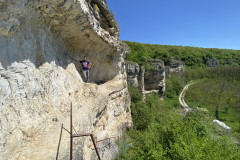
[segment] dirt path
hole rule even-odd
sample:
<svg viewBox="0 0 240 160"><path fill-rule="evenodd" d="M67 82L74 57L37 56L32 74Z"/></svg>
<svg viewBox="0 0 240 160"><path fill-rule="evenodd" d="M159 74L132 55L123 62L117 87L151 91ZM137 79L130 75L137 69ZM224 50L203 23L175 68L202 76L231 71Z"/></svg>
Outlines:
<svg viewBox="0 0 240 160"><path fill-rule="evenodd" d="M195 83L197 82L192 82L194 83L187 84L183 89L179 96L179 101L182 107L184 108L184 112L187 113L190 111L191 111L192 107L191 109L186 102L185 103L184 97L187 90L189 86L190 86ZM213 120L213 122L214 122L221 126L230 132L231 132L231 128L225 124L225 123L218 120ZM232 136L236 144L238 144L239 147L240 145L240 141L238 139L233 136Z"/></svg>
<svg viewBox="0 0 240 160"><path fill-rule="evenodd" d="M185 112L189 112L191 109L185 101L184 98L186 91L190 85L195 84L193 83L189 83L191 84L187 84L183 89L179 96L179 101L182 107L184 108Z"/></svg>

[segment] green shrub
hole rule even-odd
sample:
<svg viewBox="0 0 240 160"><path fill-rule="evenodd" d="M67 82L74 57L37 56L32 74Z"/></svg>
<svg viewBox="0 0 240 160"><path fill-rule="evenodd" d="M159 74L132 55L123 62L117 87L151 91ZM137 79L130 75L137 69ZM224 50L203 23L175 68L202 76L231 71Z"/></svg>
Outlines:
<svg viewBox="0 0 240 160"><path fill-rule="evenodd" d="M143 99L143 97L139 90L129 86L128 88L129 94L130 92L131 102L135 103L139 101L142 101Z"/></svg>
<svg viewBox="0 0 240 160"><path fill-rule="evenodd" d="M209 122L210 121L206 121L207 118L205 113L199 112L192 112L184 118L178 115L167 115L167 122L163 123L152 122L148 125L147 129L143 131L132 129L127 133L131 138L132 147L124 154L123 159L147 159L151 160L166 159L183 159L181 160L190 159L236 159L240 158L239 152L239 148L227 137L219 137L217 138L213 136L208 128Z"/></svg>
<svg viewBox="0 0 240 160"><path fill-rule="evenodd" d="M173 98L174 96L178 96L180 93L183 87L184 83L180 77L181 76L176 74L172 74L168 76L166 80L166 87L167 85L166 89L165 96L169 98Z"/></svg>
<svg viewBox="0 0 240 160"><path fill-rule="evenodd" d="M165 101L160 100L158 96L154 94L146 96L145 102L142 100L142 96L139 95L139 91L133 89L129 89L130 93L134 100L131 105L131 109L133 122L133 127L127 132L130 139L130 143L131 145L120 158L121 159L133 160L138 159L142 160L177 159L183 160L188 159L208 159L240 159L240 150L226 134L218 134L219 130L213 127L211 120L206 112L198 111L197 110L189 113L185 116L178 114L173 106ZM174 95L178 94L183 83L177 77L173 76L169 78L172 85L177 86L176 89L173 88Z"/></svg>

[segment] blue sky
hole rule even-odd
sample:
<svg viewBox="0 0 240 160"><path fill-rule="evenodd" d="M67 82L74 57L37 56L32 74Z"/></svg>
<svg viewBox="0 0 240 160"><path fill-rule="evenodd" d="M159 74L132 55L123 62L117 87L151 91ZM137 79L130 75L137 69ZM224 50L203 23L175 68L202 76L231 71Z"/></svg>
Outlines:
<svg viewBox="0 0 240 160"><path fill-rule="evenodd" d="M110 9L114 14L117 21L120 27L120 38L123 40L154 44L180 45L185 46L193 46L198 47L215 48L240 49L240 0L106 0Z"/></svg>

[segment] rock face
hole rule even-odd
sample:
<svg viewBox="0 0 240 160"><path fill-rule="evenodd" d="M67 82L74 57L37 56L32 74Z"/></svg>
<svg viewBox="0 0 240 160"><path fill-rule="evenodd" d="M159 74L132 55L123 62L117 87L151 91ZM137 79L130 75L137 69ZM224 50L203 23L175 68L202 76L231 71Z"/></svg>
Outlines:
<svg viewBox="0 0 240 160"><path fill-rule="evenodd" d="M165 80L166 74L175 73L181 73L185 71L185 67L184 63L180 60L176 60L172 57L168 66L165 66L163 61L161 60L155 59L149 62L151 69L146 70L141 66L134 62L126 62L127 80L129 85L140 90L143 94L153 93L157 93L162 97L163 97L165 90Z"/></svg>
<svg viewBox="0 0 240 160"><path fill-rule="evenodd" d="M138 89L144 94L155 92L156 92L162 97L165 91L165 69L164 62L161 60L153 60L150 62L151 68L152 69L147 70L143 69L145 68L141 66L134 62L126 62L126 68L128 79L127 77L128 85Z"/></svg>
<svg viewBox="0 0 240 160"><path fill-rule="evenodd" d="M208 59L206 63L207 66L210 67L215 67L219 66L219 62L218 59Z"/></svg>
<svg viewBox="0 0 240 160"><path fill-rule="evenodd" d="M121 72L123 72L122 68L123 64L123 55L126 51L125 44L120 41L118 37L119 33L117 25L113 17L108 9L104 0L96 0L92 1L80 0L70 0L66 1L62 0L55 0L51 1L45 0L35 1L21 0L14 2L15 1L2 0L0 29L1 55L2 65L5 67L15 61L21 61L27 59L35 63L39 66L45 62L50 62L54 61L60 65L65 65L69 64L67 56L79 60L85 55L94 64L91 71L92 77L92 81L96 82L101 81L105 82L113 78ZM62 58L62 54L64 54L66 58ZM75 67L80 68L79 64ZM36 51L36 55L32 53ZM10 54L3 54L5 53L12 53ZM53 56L50 54L56 54Z"/></svg>
<svg viewBox="0 0 240 160"><path fill-rule="evenodd" d="M144 76L144 80L145 90L148 91L153 90L157 90L160 96L162 96L165 91L165 66L163 61L155 59L156 60L152 60L150 63L152 69L146 70Z"/></svg>
<svg viewBox="0 0 240 160"><path fill-rule="evenodd" d="M171 57L170 62L168 66L166 66L166 72L167 74L174 73L180 73L185 72L185 64L180 60L175 60L174 57Z"/></svg>
<svg viewBox="0 0 240 160"><path fill-rule="evenodd" d="M125 63L126 65L127 79L128 85L133 86L133 87L138 89L143 92L144 90L144 75L145 71L144 67L143 67L139 65L135 62L129 62L129 61Z"/></svg>
<svg viewBox="0 0 240 160"><path fill-rule="evenodd" d="M131 125L130 102L127 87L126 76L123 57L128 50L125 44L120 41L118 27L111 13L108 9L105 0L54 0L50 1L46 0L33 1L23 0L16 1L8 0L1 0L0 9L0 90L0 159L4 160L19 159L58 159L60 160L69 159L69 143L70 137L69 132L69 106L71 101L73 104L73 123L74 129L78 134L89 133L93 133L97 140L99 140L109 137L121 135L123 128ZM74 150L73 159L96 159L96 155L89 137L74 139ZM93 82L106 82L98 86L94 83L86 83L82 82L80 64L71 58L79 60L85 55L94 64L90 72L90 80ZM112 159L117 154L117 146L112 142L110 149L99 143L98 145L102 159Z"/></svg>

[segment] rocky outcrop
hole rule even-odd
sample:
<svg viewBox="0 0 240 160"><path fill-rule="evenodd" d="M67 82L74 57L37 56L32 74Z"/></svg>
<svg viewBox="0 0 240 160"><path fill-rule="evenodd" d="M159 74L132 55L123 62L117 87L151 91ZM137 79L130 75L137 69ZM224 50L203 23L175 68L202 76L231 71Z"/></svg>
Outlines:
<svg viewBox="0 0 240 160"><path fill-rule="evenodd" d="M209 67L215 67L219 66L219 62L218 59L209 59L206 61L206 65Z"/></svg>
<svg viewBox="0 0 240 160"><path fill-rule="evenodd" d="M108 9L105 0L92 0L88 1L84 0L55 0L51 1L45 0L34 1L22 0L17 1L5 0L1 0L0 9L0 102L0 159L6 160L17 159L69 159L69 108L70 102L73 102L73 126L77 133L93 133L97 140L120 135L123 127L131 125L130 102L127 87L126 76L123 57L128 50L125 45L119 39L119 33L117 25L111 13ZM74 159L96 159L96 155L89 137L74 139ZM93 82L107 82L100 85L92 83L86 83L82 82L80 64L72 60L72 58L79 60L85 55L94 64L90 72L90 80ZM109 149L99 144L103 148L99 148L102 159L112 159L117 153L116 145Z"/></svg>
<svg viewBox="0 0 240 160"><path fill-rule="evenodd" d="M166 74L175 73L182 73L185 71L185 67L184 63L180 60L176 60L172 57L168 66L165 66L163 61L161 60L156 59L149 61L150 67L149 69L145 69L141 66L134 62L126 62L127 80L129 85L140 90L143 94L156 93L157 93L162 97L163 97L165 90L165 78Z"/></svg>
<svg viewBox="0 0 240 160"><path fill-rule="evenodd" d="M166 66L166 72L167 74L174 73L181 73L185 72L185 65L182 61L177 59L175 61L174 57L171 57L169 64Z"/></svg>
<svg viewBox="0 0 240 160"><path fill-rule="evenodd" d="M165 66L163 61L155 59L155 60L150 61L150 63L151 69L145 71L144 78L144 83L146 92L147 91L153 90L157 90L160 96L163 96L163 94L165 91Z"/></svg>
<svg viewBox="0 0 240 160"><path fill-rule="evenodd" d="M165 69L164 62L161 60L153 60L149 62L151 66L151 68L150 69L146 69L138 64L134 62L126 62L126 68L128 79L127 77L128 85L129 85L140 90L143 94L146 94L155 92L157 93L162 97L165 91Z"/></svg>
<svg viewBox="0 0 240 160"><path fill-rule="evenodd" d="M128 61L125 63L126 65L127 79L128 85L133 86L133 87L139 89L142 93L144 90L144 75L145 71L144 67L141 66L135 62L132 62Z"/></svg>
<svg viewBox="0 0 240 160"><path fill-rule="evenodd" d="M117 75L122 75L118 72L123 72L122 68L123 64L123 54L127 51L125 44L120 41L118 37L119 33L116 21L115 21L104 0L96 0L92 1L80 0L76 1L70 0L66 1L60 0L47 1L49 0L31 1L26 0L14 1L2 0L0 33L1 37L0 41L1 47L1 55L2 65L5 67L15 61L21 61L27 59L37 64L38 66L47 61L49 62L54 61L60 65L66 65L69 63L66 56L79 60L85 55L94 64L91 71L92 77L92 81L107 81L114 78ZM80 64L76 64L76 68L80 68ZM7 57L5 53L10 53ZM54 57L49 54L55 54ZM36 51L36 55L32 53ZM66 58L62 58L64 54Z"/></svg>

